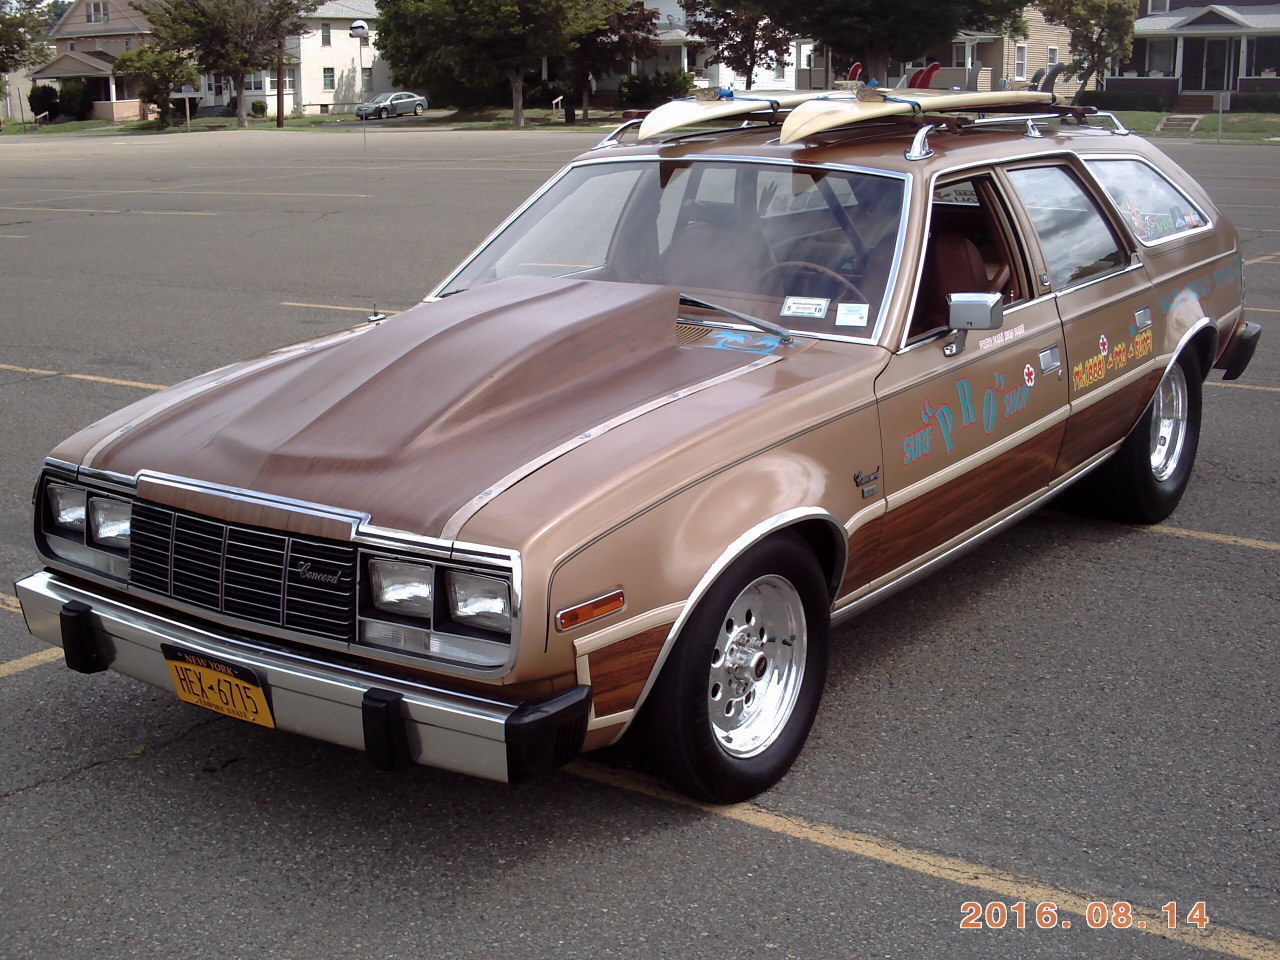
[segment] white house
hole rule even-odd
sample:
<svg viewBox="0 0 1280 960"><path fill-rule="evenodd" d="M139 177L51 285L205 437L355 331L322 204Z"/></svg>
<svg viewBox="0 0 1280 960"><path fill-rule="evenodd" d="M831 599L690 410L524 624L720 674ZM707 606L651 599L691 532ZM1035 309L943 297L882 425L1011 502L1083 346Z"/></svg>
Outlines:
<svg viewBox="0 0 1280 960"><path fill-rule="evenodd" d="M294 115L351 112L356 104L379 92L391 89L390 70L371 41L376 32L371 27L378 12L373 0L327 0L307 19L307 29L300 35L286 40L286 57L290 64L285 75L285 113ZM277 88L275 71L269 70L246 78L245 96L250 102L260 99L266 101L268 116L275 116ZM201 107L226 105L234 94L228 79L217 75L205 75L202 79ZM358 18L371 25L369 37L359 40L349 36L351 25Z"/></svg>

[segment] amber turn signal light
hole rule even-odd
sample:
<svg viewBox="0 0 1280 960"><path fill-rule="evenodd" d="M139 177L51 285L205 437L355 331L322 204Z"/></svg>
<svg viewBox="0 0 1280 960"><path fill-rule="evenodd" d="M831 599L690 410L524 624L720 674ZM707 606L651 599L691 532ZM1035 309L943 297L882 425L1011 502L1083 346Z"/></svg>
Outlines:
<svg viewBox="0 0 1280 960"><path fill-rule="evenodd" d="M581 625L623 608L625 601L622 589L615 591L558 612L556 616L556 625L558 630L564 631Z"/></svg>

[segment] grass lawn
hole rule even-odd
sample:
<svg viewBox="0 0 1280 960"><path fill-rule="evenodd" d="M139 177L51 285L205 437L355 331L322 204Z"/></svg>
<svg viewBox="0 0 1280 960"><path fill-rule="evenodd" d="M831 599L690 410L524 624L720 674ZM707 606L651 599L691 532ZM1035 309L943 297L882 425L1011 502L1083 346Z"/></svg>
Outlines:
<svg viewBox="0 0 1280 960"><path fill-rule="evenodd" d="M1275 137L1280 143L1280 114L1260 113L1223 113L1222 118L1222 139L1234 141L1265 142ZM1157 112L1115 111L1116 115L1132 132L1142 135L1208 141L1216 140L1218 135L1218 118L1216 114L1211 114L1202 119L1195 132L1189 134L1170 131L1156 133L1157 124L1168 114Z"/></svg>
<svg viewBox="0 0 1280 960"><path fill-rule="evenodd" d="M37 128L27 122L25 131L28 135L91 134L121 135L155 133L176 133L185 132L185 124L180 115L176 122L163 132L155 121L115 122L106 120L60 121ZM235 117L205 117L192 119L191 124L192 131L235 129ZM318 116L288 117L285 121L285 129L304 129L322 125L344 117L340 115L332 117ZM249 129L275 129L274 119L249 119ZM21 123L10 121L5 123L0 133L7 135L20 135L24 132Z"/></svg>

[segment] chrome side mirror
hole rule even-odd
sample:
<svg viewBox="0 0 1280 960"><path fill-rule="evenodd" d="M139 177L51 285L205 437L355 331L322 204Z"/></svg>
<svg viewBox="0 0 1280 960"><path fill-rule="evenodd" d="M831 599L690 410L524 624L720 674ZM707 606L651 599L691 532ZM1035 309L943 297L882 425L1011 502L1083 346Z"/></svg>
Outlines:
<svg viewBox="0 0 1280 960"><path fill-rule="evenodd" d="M954 356L964 349L968 330L997 330L1003 325L1003 299L1000 293L954 293L947 296L949 312L949 326L953 333L943 350L945 356Z"/></svg>

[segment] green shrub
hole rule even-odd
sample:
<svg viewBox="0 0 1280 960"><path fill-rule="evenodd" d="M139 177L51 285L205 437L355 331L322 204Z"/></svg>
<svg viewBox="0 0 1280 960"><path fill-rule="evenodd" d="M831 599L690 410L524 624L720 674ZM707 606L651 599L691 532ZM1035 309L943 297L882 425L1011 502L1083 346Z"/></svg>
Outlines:
<svg viewBox="0 0 1280 960"><path fill-rule="evenodd" d="M659 99L659 103L674 99L686 97L695 85L695 78L693 73L676 68L658 73L655 79L655 86Z"/></svg>
<svg viewBox="0 0 1280 960"><path fill-rule="evenodd" d="M256 99L251 102L250 109L251 115L256 118L265 118L268 106L265 100Z"/></svg>
<svg viewBox="0 0 1280 960"><path fill-rule="evenodd" d="M674 68L654 75L642 74L621 77L618 90L618 104L620 108L648 108L655 107L670 100L686 97L694 85L694 74Z"/></svg>
<svg viewBox="0 0 1280 960"><path fill-rule="evenodd" d="M33 116L48 112L48 120L56 119L59 113L59 91L50 85L37 84L32 86L28 96L28 100Z"/></svg>
<svg viewBox="0 0 1280 960"><path fill-rule="evenodd" d="M1280 92L1241 92L1232 95L1230 103L1232 112L1275 113L1280 113Z"/></svg>
<svg viewBox="0 0 1280 960"><path fill-rule="evenodd" d="M93 101L91 93L86 83L78 78L69 78L61 81L61 87L59 99L60 110L62 115L74 120L84 120L90 117L93 107Z"/></svg>
<svg viewBox="0 0 1280 960"><path fill-rule="evenodd" d="M222 114L227 117L233 117L237 115L238 103L238 98L236 95L232 95L225 106Z"/></svg>
<svg viewBox="0 0 1280 960"><path fill-rule="evenodd" d="M1119 90L1115 91L1105 90L1101 91L1089 90L1080 94L1080 104L1094 106L1104 110L1169 112L1172 108L1176 95L1150 92Z"/></svg>

